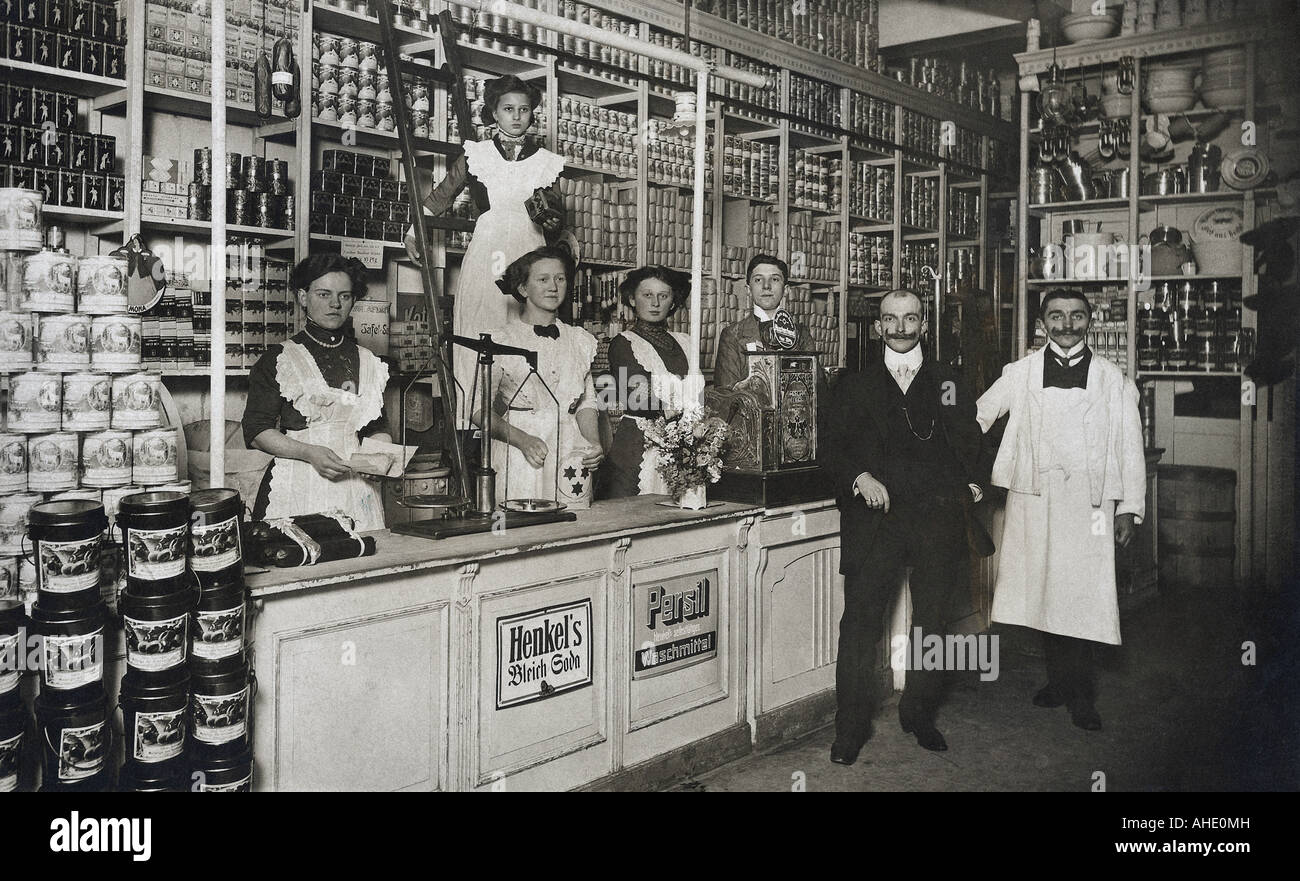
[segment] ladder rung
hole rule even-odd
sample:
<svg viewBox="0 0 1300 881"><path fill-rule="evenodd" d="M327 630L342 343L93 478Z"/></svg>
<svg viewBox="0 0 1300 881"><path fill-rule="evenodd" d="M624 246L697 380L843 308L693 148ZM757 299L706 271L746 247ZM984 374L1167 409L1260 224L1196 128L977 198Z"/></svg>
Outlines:
<svg viewBox="0 0 1300 881"><path fill-rule="evenodd" d="M452 76L446 69L425 64L419 64L409 61L398 61L398 67L401 72L426 81L435 81L450 85L453 81Z"/></svg>

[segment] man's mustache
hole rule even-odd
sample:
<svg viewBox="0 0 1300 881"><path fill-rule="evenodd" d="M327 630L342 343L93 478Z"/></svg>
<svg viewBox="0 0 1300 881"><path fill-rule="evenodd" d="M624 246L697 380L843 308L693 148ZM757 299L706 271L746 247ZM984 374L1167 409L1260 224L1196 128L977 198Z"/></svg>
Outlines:
<svg viewBox="0 0 1300 881"><path fill-rule="evenodd" d="M888 334L886 338L896 340L910 340L918 338L919 334L915 333L907 334L899 334Z"/></svg>

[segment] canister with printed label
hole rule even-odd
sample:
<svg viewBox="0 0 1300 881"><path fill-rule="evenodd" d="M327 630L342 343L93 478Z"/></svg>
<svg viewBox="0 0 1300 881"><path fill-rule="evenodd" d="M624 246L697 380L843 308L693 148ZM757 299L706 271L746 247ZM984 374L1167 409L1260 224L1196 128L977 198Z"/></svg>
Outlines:
<svg viewBox="0 0 1300 881"><path fill-rule="evenodd" d="M127 282L128 274L128 262L126 258L109 255L96 255L82 258L78 266L77 309L79 313L92 315L125 313L128 308Z"/></svg>
<svg viewBox="0 0 1300 881"><path fill-rule="evenodd" d="M93 317L91 323L91 344L90 363L93 369L112 373L139 372L142 359L142 320L139 316L116 314Z"/></svg>
<svg viewBox="0 0 1300 881"><path fill-rule="evenodd" d="M197 605L198 589L191 585L165 593L137 593L129 581L127 588L122 594L120 600L125 640L128 672L158 673L185 667L189 650L188 629L190 614Z"/></svg>
<svg viewBox="0 0 1300 881"><path fill-rule="evenodd" d="M77 488L78 483L79 449L78 436L74 433L33 434L28 440L28 490L35 492L53 492Z"/></svg>
<svg viewBox="0 0 1300 881"><path fill-rule="evenodd" d="M189 530L189 507L187 497L179 493L144 491L120 500L116 521L125 549L128 585L139 594L165 593L178 589L177 580L185 574Z"/></svg>
<svg viewBox="0 0 1300 881"><path fill-rule="evenodd" d="M62 375L62 429L66 431L93 432L109 429L110 419L112 378L108 374L84 372Z"/></svg>
<svg viewBox="0 0 1300 881"><path fill-rule="evenodd" d="M148 779L156 779L163 768L175 768L164 777L175 776L184 759L190 678L185 666L179 665L162 672L145 672L133 667L128 668L122 679L119 703L122 713L125 758L124 773L147 769ZM134 773L129 776L141 777L146 775Z"/></svg>
<svg viewBox="0 0 1300 881"><path fill-rule="evenodd" d="M98 585L100 573L100 545L107 522L102 504L87 500L44 501L32 506L28 516L28 526L31 548L37 567L38 602L49 609L83 608L94 604L98 599Z"/></svg>
<svg viewBox="0 0 1300 881"><path fill-rule="evenodd" d="M33 251L41 248L44 240L42 215L44 196L40 191L3 186L0 190L0 250Z"/></svg>
<svg viewBox="0 0 1300 881"><path fill-rule="evenodd" d="M246 609L246 590L241 574L226 582L211 584L201 589L197 607L193 613L190 630L191 650L191 664L195 670L207 669L206 665L216 665L241 655L245 645Z"/></svg>
<svg viewBox="0 0 1300 881"><path fill-rule="evenodd" d="M43 690L34 703L37 736L42 754L42 791L97 791L105 789L108 783L107 759L110 745L110 734L107 715L107 698L101 682L97 680L78 688Z"/></svg>
<svg viewBox="0 0 1300 881"><path fill-rule="evenodd" d="M33 363L33 316L26 312L4 311L0 313L0 372L16 372L30 370Z"/></svg>
<svg viewBox="0 0 1300 881"><path fill-rule="evenodd" d="M20 557L16 555L0 555L0 608L9 603L21 603L19 588L19 563ZM0 647L0 693L4 692L4 670L2 665L6 657ZM1 641L4 635L0 634Z"/></svg>
<svg viewBox="0 0 1300 881"><path fill-rule="evenodd" d="M38 370L61 371L81 371L90 368L90 335L91 321L89 316L76 314L37 315L35 322L35 365Z"/></svg>
<svg viewBox="0 0 1300 881"><path fill-rule="evenodd" d="M10 433L0 433L0 510L6 500L5 494L14 493L24 493L27 489L27 438L22 435Z"/></svg>
<svg viewBox="0 0 1300 881"><path fill-rule="evenodd" d="M108 523L107 533L108 541L117 544L122 537L116 527L116 520L121 501L128 496L147 491L143 487L133 486L106 488L102 491L102 497Z"/></svg>
<svg viewBox="0 0 1300 881"><path fill-rule="evenodd" d="M11 376L7 423L8 430L12 432L37 433L58 431L61 425L62 377L56 373L32 371Z"/></svg>
<svg viewBox="0 0 1300 881"><path fill-rule="evenodd" d="M207 758L242 753L249 745L249 715L251 686L249 665L242 656L236 656L231 663L211 672L194 668L191 678L191 736L193 740L195 758Z"/></svg>
<svg viewBox="0 0 1300 881"><path fill-rule="evenodd" d="M135 432L132 439L133 482L142 486L157 486L178 481L177 430L168 428Z"/></svg>
<svg viewBox="0 0 1300 881"><path fill-rule="evenodd" d="M131 432L111 430L86 434L83 440L81 460L83 473L82 480L88 487L124 487L132 483L132 465L133 449Z"/></svg>
<svg viewBox="0 0 1300 881"><path fill-rule="evenodd" d="M23 261L23 279L21 295L17 304L11 303L11 307L19 311L29 311L45 313L69 313L74 310L77 273L77 259L66 252L47 249L27 256Z"/></svg>
<svg viewBox="0 0 1300 881"><path fill-rule="evenodd" d="M204 586L224 582L242 574L242 546L239 526L242 510L242 501L237 490L225 488L211 488L197 491L189 495L191 528L190 541L190 566Z"/></svg>
<svg viewBox="0 0 1300 881"><path fill-rule="evenodd" d="M140 371L139 373L115 376L113 382L113 400L111 424L114 429L152 429L161 426L161 374Z"/></svg>

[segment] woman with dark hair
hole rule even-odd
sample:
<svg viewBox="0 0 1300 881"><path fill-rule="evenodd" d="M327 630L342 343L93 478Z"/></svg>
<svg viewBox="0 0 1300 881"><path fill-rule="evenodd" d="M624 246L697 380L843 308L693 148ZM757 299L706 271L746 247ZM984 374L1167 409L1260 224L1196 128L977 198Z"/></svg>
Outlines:
<svg viewBox="0 0 1300 881"><path fill-rule="evenodd" d="M544 229L534 222L524 204L539 190L551 188L564 168L563 158L529 141L526 135L542 96L538 88L512 75L488 81L480 117L485 124L497 128L491 140L464 143L464 152L426 199L425 206L435 216L449 209L459 192L468 186L480 212L454 293L453 332L470 337L501 327L511 312L518 312L494 285L507 264L525 252L546 244L546 233L557 236L563 228L562 210L544 220ZM477 358L474 353L457 346L454 356L454 376L467 394ZM419 260L412 226L407 233L406 247L411 260ZM547 197L553 206L563 206L563 198L553 189Z"/></svg>
<svg viewBox="0 0 1300 881"><path fill-rule="evenodd" d="M246 445L275 457L264 476L253 507L254 518L279 518L337 508L355 518L357 530L384 529L383 503L375 484L354 474L348 462L365 436L390 443L391 436L381 408L389 370L376 356L356 343L349 316L355 302L366 295L365 269L358 260L333 254L316 254L301 261L290 274L290 285L306 315L305 329L283 344L271 346L250 371L249 396L242 423Z"/></svg>
<svg viewBox="0 0 1300 881"><path fill-rule="evenodd" d="M538 352L537 376L532 376L523 357L499 356L493 363L493 445L492 467L496 470L497 500L530 498L551 499L560 494L571 504L588 493L596 471L604 456L600 440L596 399L590 370L597 351L597 341L588 331L562 323L557 315L568 294L575 269L568 253L563 248L543 247L524 254L510 265L497 285L522 303L521 313L492 330L493 341ZM472 419L477 426L482 420L476 411Z"/></svg>
<svg viewBox="0 0 1300 881"><path fill-rule="evenodd" d="M606 496L613 498L643 494L666 494L669 488L657 469L655 454L646 448L644 428L647 422L663 416L676 419L685 405L682 382L688 371L689 335L668 331L666 321L688 299L690 279L683 273L658 265L642 267L631 272L619 287L621 301L635 312L635 323L612 340L609 349L610 374L602 378L602 385L614 387L624 416L616 429L606 468Z"/></svg>

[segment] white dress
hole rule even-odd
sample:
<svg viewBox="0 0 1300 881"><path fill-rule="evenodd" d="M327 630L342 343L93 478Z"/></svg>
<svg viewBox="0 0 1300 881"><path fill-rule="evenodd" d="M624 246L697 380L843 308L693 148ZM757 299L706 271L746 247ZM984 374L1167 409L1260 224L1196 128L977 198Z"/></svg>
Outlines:
<svg viewBox="0 0 1300 881"><path fill-rule="evenodd" d="M584 409L596 409L596 397L590 370L597 351L597 340L585 330L556 321L560 336L556 340L536 335L532 326L514 317L491 336L495 342L539 352L537 377L530 374L527 363L519 356L501 356L493 363L493 395L499 404L492 418L505 420L518 429L543 440L549 453L542 468L534 468L519 449L498 439L493 441L492 467L496 470L496 501L512 498L554 499L576 494L559 491L556 462L571 458L570 452L591 446L578 430L577 413ZM503 417L496 412L508 404L510 408ZM568 409L576 403L574 414Z"/></svg>
<svg viewBox="0 0 1300 881"><path fill-rule="evenodd" d="M358 394L329 386L308 349L296 342L286 341L276 363L276 380L283 398L291 403L307 421L306 429L284 432L289 437L304 443L325 446L346 462L359 448L358 432L381 415L389 368L368 350L360 346ZM338 509L354 518L357 532L385 529L382 498L375 483L354 475L334 482L321 477L309 462L285 458L275 458L264 518L273 519Z"/></svg>
<svg viewBox="0 0 1300 881"><path fill-rule="evenodd" d="M1039 443L1039 494L1008 491L992 616L994 622L1025 626L1056 634L1120 645L1120 625L1115 574L1113 525L1116 501L1104 499L1099 507L1092 506L1083 415L1087 408L1087 391L1077 388L1047 388L1043 389L1042 433Z"/></svg>
<svg viewBox="0 0 1300 881"><path fill-rule="evenodd" d="M458 335L474 338L484 332L496 334L519 310L513 298L501 292L495 283L515 259L545 243L544 234L528 215L524 205L537 188L550 187L564 169L563 157L541 148L524 160L509 161L502 157L492 139L464 144L468 171L486 187L490 206L478 219L464 259L454 296L453 330ZM458 410L463 428L467 423L466 399L474 383L477 354L457 345L454 349L453 366L455 378L461 389Z"/></svg>

